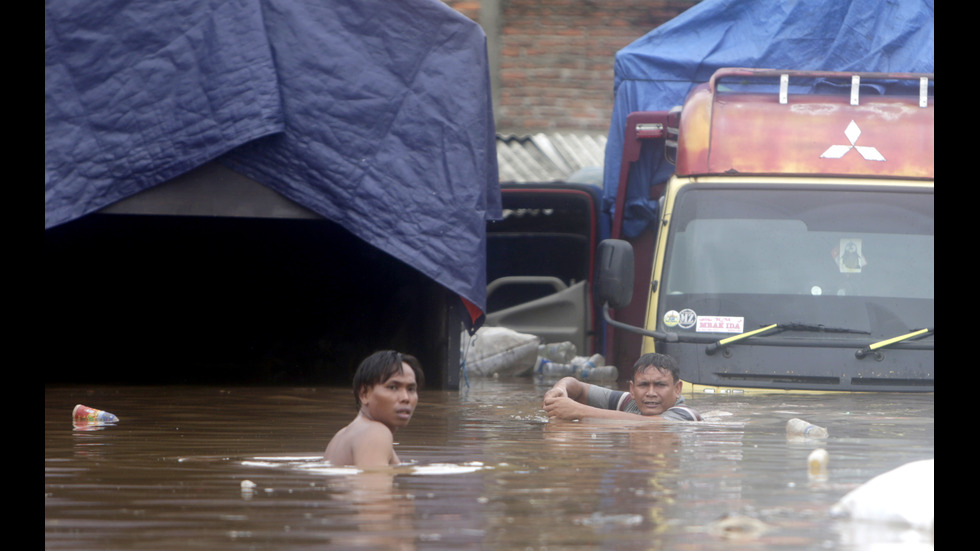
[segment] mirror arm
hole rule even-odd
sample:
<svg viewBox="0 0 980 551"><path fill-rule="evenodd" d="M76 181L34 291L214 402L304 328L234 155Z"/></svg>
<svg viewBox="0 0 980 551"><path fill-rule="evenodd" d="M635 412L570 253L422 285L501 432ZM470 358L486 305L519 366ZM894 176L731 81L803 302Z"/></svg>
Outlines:
<svg viewBox="0 0 980 551"><path fill-rule="evenodd" d="M679 340L677 333L671 333L655 331L651 331L643 328L630 325L613 319L609 313L610 308L608 303L604 303L603 308L603 316L606 322L611 326L642 335L664 342L678 342Z"/></svg>

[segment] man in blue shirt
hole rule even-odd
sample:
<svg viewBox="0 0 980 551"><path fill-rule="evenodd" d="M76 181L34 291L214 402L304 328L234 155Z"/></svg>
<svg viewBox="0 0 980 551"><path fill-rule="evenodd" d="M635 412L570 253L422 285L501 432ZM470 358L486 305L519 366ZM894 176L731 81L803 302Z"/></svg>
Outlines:
<svg viewBox="0 0 980 551"><path fill-rule="evenodd" d="M634 365L628 392L614 390L587 383L571 377L566 377L558 381L544 394L543 407L550 418L568 420L591 418L635 420L637 415L659 420L664 419L692 421L702 421L699 413L686 405L681 393L682 385L676 360L666 354L649 353L640 357Z"/></svg>

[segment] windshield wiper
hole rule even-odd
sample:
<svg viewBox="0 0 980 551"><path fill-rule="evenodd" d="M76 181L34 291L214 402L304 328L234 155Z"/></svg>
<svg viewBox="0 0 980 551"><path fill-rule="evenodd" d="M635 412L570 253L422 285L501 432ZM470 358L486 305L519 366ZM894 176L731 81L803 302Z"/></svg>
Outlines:
<svg viewBox="0 0 980 551"><path fill-rule="evenodd" d="M705 350L706 354L711 355L719 349L723 348L735 342L762 334L775 332L792 331L822 332L831 333L848 333L871 334L867 331L838 327L831 327L820 324L811 324L796 322L789 322L787 323L777 323L766 326L756 330L745 332L723 339L717 341L708 345Z"/></svg>
<svg viewBox="0 0 980 551"><path fill-rule="evenodd" d="M859 359L863 358L869 354L874 353L876 358L880 358L880 354L876 350L898 343L921 338L934 334L934 328L924 328L909 333L871 344L864 348L860 349L855 352L855 356Z"/></svg>

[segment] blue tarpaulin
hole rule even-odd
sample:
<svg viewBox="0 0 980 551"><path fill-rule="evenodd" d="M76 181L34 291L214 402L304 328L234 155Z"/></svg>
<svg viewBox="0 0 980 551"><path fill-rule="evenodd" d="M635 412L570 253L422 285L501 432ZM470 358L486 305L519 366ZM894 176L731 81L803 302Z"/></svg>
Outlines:
<svg viewBox="0 0 980 551"><path fill-rule="evenodd" d="M45 3L45 229L71 221L214 160L256 180L305 207L341 225L370 244L409 264L481 310L485 308L485 221L500 217L500 198L485 34L478 25L437 0L170 0L163 2L52 0Z"/></svg>
<svg viewBox="0 0 980 551"><path fill-rule="evenodd" d="M627 114L637 111L665 111L682 104L688 93L697 85L708 81L717 68L730 67L839 71L934 73L934 9L932 0L752 0L705 0L619 51L615 59L614 105L606 149L604 169L604 206L610 213L615 205ZM636 237L657 215L656 198L650 198L650 188L669 179L674 167L663 160L663 145L645 151L640 163L633 164L627 188L623 236Z"/></svg>

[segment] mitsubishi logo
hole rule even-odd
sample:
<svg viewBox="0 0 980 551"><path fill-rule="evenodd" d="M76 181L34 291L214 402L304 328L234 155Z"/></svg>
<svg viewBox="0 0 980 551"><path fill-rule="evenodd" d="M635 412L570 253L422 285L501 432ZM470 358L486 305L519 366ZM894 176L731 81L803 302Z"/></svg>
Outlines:
<svg viewBox="0 0 980 551"><path fill-rule="evenodd" d="M885 159L876 148L872 147L855 145L861 133L860 129L852 119L844 132L851 145L832 145L819 157L824 158L837 159L841 158L852 149L856 149L859 154L866 160L873 161L885 161Z"/></svg>

